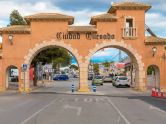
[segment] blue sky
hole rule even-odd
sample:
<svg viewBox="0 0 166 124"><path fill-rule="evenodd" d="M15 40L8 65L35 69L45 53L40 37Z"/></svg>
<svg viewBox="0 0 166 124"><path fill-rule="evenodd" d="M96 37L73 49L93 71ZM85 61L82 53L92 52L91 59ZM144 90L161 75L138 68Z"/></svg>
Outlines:
<svg viewBox="0 0 166 124"><path fill-rule="evenodd" d="M119 61L119 49L113 48L106 48L104 49L103 49L99 51L98 51L92 56L90 61L93 63L99 63L107 61L108 62L114 61L115 62ZM122 59L128 56L125 52L121 51L121 59ZM71 62L72 64L76 64L77 63L75 58L73 57Z"/></svg>
<svg viewBox="0 0 166 124"><path fill-rule="evenodd" d="M166 37L166 28L165 30L166 24L166 1L164 0L0 0L0 27L5 27L8 23L9 25L9 16L12 10L17 9L21 14L23 16L41 12L51 12L62 13L73 16L75 17L75 21L74 25L88 25L90 20L90 17L96 15L107 12L113 2L127 1L131 1L144 2L152 5L152 8L146 14L146 23L158 36L162 37ZM118 51L114 50L106 50L104 54L109 56L105 57L102 57L104 62L104 60L108 60L112 57L111 56L112 53L117 54ZM97 58L102 58L95 55L92 58L95 60L97 56ZM98 52L97 55L103 54L103 50L102 53Z"/></svg>

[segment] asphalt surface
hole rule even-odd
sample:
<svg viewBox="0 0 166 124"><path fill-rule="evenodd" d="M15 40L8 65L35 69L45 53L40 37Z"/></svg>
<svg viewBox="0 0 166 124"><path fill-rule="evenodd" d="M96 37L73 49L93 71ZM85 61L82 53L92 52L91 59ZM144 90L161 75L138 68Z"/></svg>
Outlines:
<svg viewBox="0 0 166 124"><path fill-rule="evenodd" d="M69 94L71 81L63 82L54 82L57 84L55 85L40 88L36 90L30 94L22 94L14 92L8 92L0 94L0 124L166 124L166 99L159 99L150 97L148 93L141 93L133 90L129 88L114 88L110 83L104 84L104 86L97 87L97 93L89 94Z"/></svg>

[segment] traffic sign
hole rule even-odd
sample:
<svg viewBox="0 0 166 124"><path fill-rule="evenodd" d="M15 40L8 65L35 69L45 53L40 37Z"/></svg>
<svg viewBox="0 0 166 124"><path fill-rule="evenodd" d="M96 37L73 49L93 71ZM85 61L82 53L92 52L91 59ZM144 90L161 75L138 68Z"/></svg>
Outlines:
<svg viewBox="0 0 166 124"><path fill-rule="evenodd" d="M26 64L22 64L22 70L25 71L27 70L28 65Z"/></svg>

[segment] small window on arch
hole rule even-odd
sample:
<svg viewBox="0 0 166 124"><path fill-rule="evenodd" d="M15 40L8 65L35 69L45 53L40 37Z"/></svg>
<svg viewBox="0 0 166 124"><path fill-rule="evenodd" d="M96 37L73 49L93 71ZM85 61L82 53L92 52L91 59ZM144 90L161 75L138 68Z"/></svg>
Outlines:
<svg viewBox="0 0 166 124"><path fill-rule="evenodd" d="M126 28L134 27L133 26L133 18L126 18Z"/></svg>

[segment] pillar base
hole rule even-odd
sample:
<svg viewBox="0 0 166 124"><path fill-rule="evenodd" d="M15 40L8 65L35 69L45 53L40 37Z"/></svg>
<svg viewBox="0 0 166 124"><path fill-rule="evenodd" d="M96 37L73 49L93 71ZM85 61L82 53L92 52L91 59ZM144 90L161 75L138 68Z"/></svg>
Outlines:
<svg viewBox="0 0 166 124"><path fill-rule="evenodd" d="M77 91L80 92L90 92L90 89L88 87L84 87L82 88L81 88Z"/></svg>
<svg viewBox="0 0 166 124"><path fill-rule="evenodd" d="M0 92L4 92L6 89L4 88L0 88Z"/></svg>
<svg viewBox="0 0 166 124"><path fill-rule="evenodd" d="M166 92L166 88L161 88L163 92Z"/></svg>
<svg viewBox="0 0 166 124"><path fill-rule="evenodd" d="M24 92L24 88L19 88L19 92L24 93L30 93L31 89L29 88L25 88L25 90Z"/></svg>
<svg viewBox="0 0 166 124"><path fill-rule="evenodd" d="M144 92L148 89L144 86L136 86L138 87L134 87L134 89L141 92Z"/></svg>

